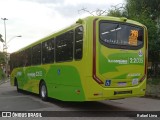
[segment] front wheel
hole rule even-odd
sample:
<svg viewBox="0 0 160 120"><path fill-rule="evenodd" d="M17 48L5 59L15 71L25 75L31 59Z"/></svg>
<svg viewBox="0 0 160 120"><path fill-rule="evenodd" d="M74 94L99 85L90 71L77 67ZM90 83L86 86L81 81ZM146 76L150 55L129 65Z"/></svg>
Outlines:
<svg viewBox="0 0 160 120"><path fill-rule="evenodd" d="M40 96L43 101L47 101L48 96L47 95L47 88L45 82L42 82L40 85Z"/></svg>

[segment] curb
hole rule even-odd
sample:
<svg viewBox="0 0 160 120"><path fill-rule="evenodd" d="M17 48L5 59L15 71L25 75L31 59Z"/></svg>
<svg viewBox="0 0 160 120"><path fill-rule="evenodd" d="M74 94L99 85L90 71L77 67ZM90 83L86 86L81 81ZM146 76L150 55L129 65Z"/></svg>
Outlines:
<svg viewBox="0 0 160 120"><path fill-rule="evenodd" d="M156 99L160 99L160 97L156 95L146 95L143 97L147 98Z"/></svg>
<svg viewBox="0 0 160 120"><path fill-rule="evenodd" d="M153 84L147 84L146 89L146 96L151 98L160 99L160 84L155 85Z"/></svg>

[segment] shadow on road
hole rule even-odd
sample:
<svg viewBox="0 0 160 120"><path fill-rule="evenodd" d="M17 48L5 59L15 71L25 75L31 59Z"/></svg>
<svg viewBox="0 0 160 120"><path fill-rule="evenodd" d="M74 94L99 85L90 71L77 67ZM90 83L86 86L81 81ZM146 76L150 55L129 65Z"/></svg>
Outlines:
<svg viewBox="0 0 160 120"><path fill-rule="evenodd" d="M108 100L107 99L107 103L106 100L104 104L104 101L92 101L78 102L62 101L52 98L48 98L47 102L55 105L61 108L68 109L69 107L70 111L72 109L78 111L98 111L96 110L101 111L127 111L129 110L122 107L116 106L118 104L122 104L120 103ZM20 93L27 95L29 95L33 97L36 97L38 99L42 99L39 96L39 95L25 91L22 91L21 89Z"/></svg>

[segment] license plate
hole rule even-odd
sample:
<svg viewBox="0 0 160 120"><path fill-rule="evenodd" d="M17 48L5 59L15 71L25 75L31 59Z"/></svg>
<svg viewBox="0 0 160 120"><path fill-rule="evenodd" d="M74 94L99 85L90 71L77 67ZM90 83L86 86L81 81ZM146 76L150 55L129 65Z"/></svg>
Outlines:
<svg viewBox="0 0 160 120"><path fill-rule="evenodd" d="M118 82L118 86L126 86L128 84L125 82Z"/></svg>

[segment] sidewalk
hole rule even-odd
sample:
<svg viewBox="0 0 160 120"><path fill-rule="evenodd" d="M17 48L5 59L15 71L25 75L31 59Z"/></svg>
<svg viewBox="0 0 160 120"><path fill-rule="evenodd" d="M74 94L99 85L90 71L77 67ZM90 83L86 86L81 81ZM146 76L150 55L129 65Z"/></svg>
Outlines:
<svg viewBox="0 0 160 120"><path fill-rule="evenodd" d="M0 86L2 84L10 81L9 77L8 79L0 80Z"/></svg>

